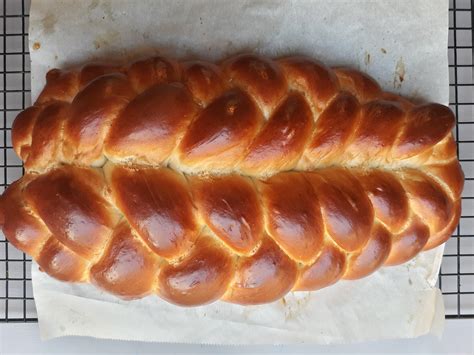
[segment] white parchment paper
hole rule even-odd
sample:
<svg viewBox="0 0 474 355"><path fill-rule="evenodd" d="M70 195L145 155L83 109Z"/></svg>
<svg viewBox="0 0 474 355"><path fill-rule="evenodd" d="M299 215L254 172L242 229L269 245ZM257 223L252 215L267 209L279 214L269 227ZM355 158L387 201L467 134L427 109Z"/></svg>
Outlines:
<svg viewBox="0 0 474 355"><path fill-rule="evenodd" d="M448 104L448 72L447 51L448 5L446 0L390 0L328 1L323 0L275 1L215 1L205 0L183 1L135 1L115 0L73 1L33 0L30 15L30 46L32 65L32 95L34 100L43 86L46 71L54 67L66 67L89 61L124 62L157 53L185 59L195 58L215 60L244 51L253 51L272 56L291 54L306 54L332 65L346 65L358 68L372 75L386 90L421 99ZM332 343L416 336L441 331L444 318L442 297L435 285L441 261L443 246L422 254L407 264L396 267L384 268L363 280L342 282L317 292L302 292L290 294L283 300L267 305L245 307L219 302L204 307L182 308L171 305L155 296L131 302L118 299L88 285L66 284L52 279L33 266L33 286L42 337L46 339L66 335L84 335L104 338L189 343L243 344Z"/></svg>

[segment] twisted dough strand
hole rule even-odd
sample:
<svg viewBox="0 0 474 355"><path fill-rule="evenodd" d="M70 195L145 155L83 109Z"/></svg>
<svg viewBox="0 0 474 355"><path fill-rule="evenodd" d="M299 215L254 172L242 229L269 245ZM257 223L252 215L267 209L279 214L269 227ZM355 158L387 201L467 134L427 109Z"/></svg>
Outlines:
<svg viewBox="0 0 474 355"><path fill-rule="evenodd" d="M433 179L415 170L405 169L395 173L375 169L368 171L357 169L328 168L313 172L283 172L263 181L237 175L204 177L183 175L169 168L140 168L119 166L109 163L104 167L105 179L100 170L70 166L59 167L41 175L28 174L9 188L3 198L5 216L3 230L13 244L33 256L44 270L58 279L70 281L91 281L111 292L127 297L140 297L154 291L174 303L186 305L206 303L222 297L230 301L244 304L266 302L280 298L291 289L312 290L327 286L341 278L354 279L369 275L383 264L392 265L408 261L424 248L435 246L450 236L458 221L460 210L459 201L452 201L444 190Z"/></svg>
<svg viewBox="0 0 474 355"><path fill-rule="evenodd" d="M124 67L89 65L77 71L51 71L36 103L18 116L11 131L15 150L25 163L27 174L9 187L0 200L0 223L11 244L33 256L45 272L64 281L89 281L121 297L136 298L155 292L168 301L182 305L198 305L221 299L242 304L270 303L292 290L316 290L340 280L364 277L382 266L407 262L422 250L433 248L449 238L459 219L463 179L451 131L455 119L448 108L435 104L416 105L398 96L383 92L374 80L359 72L340 68L334 70L306 57L290 57L274 61L253 55L239 55L218 65L202 62L179 63L163 58L152 58Z"/></svg>
<svg viewBox="0 0 474 355"><path fill-rule="evenodd" d="M220 67L204 62L177 63L163 58L154 58L132 64L129 68L87 66L76 72L49 71L47 83L36 104L19 115L12 128L13 145L28 171L41 172L61 163L89 166L102 166L107 159L115 163L158 166L169 164L177 170L189 173L221 174L235 172L250 176L269 176L285 170L308 170L334 165L392 168L407 166L419 169L429 165L456 160L454 143L449 133L454 124L453 114L447 107L436 104L414 105L401 97L383 92L374 80L359 72L346 69L331 70L318 62L304 57L290 57L275 61L251 55L240 55L223 62Z"/></svg>

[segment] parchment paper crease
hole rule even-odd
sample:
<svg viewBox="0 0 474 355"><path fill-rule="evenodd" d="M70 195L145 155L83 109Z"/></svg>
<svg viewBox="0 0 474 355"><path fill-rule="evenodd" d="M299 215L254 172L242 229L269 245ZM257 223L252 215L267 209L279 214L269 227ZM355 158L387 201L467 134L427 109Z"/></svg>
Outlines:
<svg viewBox="0 0 474 355"><path fill-rule="evenodd" d="M73 1L33 0L30 15L30 46L32 65L32 95L34 100L43 85L46 71L54 67L65 67L93 60L121 62L159 53L185 59L196 58L215 60L243 51L253 51L272 56L291 54L306 54L332 65L349 65L369 73L387 90L418 98L448 104L447 32L448 28L448 4L445 0L353 1L213 1L205 0L183 1L128 1L120 0ZM442 297L435 284L442 256L442 247L420 255L405 265L383 269L363 280L342 282L318 292L289 294L284 300L267 305L245 307L219 302L198 308L178 308L154 296L130 302L120 300L88 285L69 285L52 279L33 266L33 285L41 332L44 339L67 335L86 335L94 337L165 342L237 344L336 343L402 337L413 337L430 332L441 332L444 316Z"/></svg>

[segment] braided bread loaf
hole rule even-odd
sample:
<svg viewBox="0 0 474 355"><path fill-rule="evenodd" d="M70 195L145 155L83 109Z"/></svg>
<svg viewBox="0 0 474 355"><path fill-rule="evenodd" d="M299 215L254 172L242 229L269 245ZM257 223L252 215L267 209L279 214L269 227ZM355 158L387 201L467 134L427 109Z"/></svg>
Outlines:
<svg viewBox="0 0 474 355"><path fill-rule="evenodd" d="M9 242L32 256L46 273L60 280L92 283L123 298L136 298L155 293L177 305L198 305L221 299L240 304L255 304L275 301L291 290L315 290L332 284L341 279L357 279L372 273L381 266L399 264L447 240L458 223L463 179L451 130L455 120L449 108L436 104L416 105L406 99L382 91L376 82L360 72L341 68L331 69L317 61L300 56L273 60L253 55L237 55L217 65L203 62L176 62L162 57L143 60L126 67L90 65L74 71L49 71L46 85L35 104L17 116L11 132L14 149L24 162L26 174L6 190L0 201L0 223Z"/></svg>

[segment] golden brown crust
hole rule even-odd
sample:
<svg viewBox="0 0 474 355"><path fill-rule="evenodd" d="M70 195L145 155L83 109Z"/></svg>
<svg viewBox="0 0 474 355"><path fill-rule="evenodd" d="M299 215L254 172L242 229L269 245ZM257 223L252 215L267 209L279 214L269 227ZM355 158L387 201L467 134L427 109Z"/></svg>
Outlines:
<svg viewBox="0 0 474 355"><path fill-rule="evenodd" d="M161 268L158 278L158 292L160 296L169 301L184 306L189 306L206 304L214 301L222 297L225 292L232 277L234 270L232 259L227 252L213 243L210 238L203 236L198 239L195 245L192 252L182 260L175 264L168 263Z"/></svg>
<svg viewBox="0 0 474 355"><path fill-rule="evenodd" d="M347 92L341 92L335 99L331 101L324 111L320 114L315 124L313 136L310 141L309 145L305 151L305 160L309 165L312 162L319 162L324 164L327 161L333 161L344 152L346 144L349 138L353 132L358 121L360 107L359 103L355 97Z"/></svg>
<svg viewBox="0 0 474 355"><path fill-rule="evenodd" d="M286 75L289 86L293 89L302 92L308 99L308 101L315 111L320 112L324 109L328 101L338 93L340 84L334 72L319 61L310 58L299 56L284 58L278 61Z"/></svg>
<svg viewBox="0 0 474 355"><path fill-rule="evenodd" d="M403 187L395 175L389 172L375 169L361 174L359 180L367 192L373 206L376 218L386 226L392 232L397 232L402 228L409 217L410 211L407 195Z"/></svg>
<svg viewBox="0 0 474 355"><path fill-rule="evenodd" d="M133 88L135 89L137 93L141 93L147 89L157 84L176 82L180 80L181 72L179 65L175 61L160 57L156 57L134 62L128 69L128 75Z"/></svg>
<svg viewBox="0 0 474 355"><path fill-rule="evenodd" d="M55 169L46 175L41 175L34 179L25 187L24 198L33 211L44 223L55 238L76 253L86 258L90 258L99 253L109 238L116 223L116 217L110 210L109 204L101 197L99 193L87 185L86 181L100 180L100 176L95 176L97 173L89 169L75 168L67 168Z"/></svg>
<svg viewBox="0 0 474 355"><path fill-rule="evenodd" d="M205 304L221 297L228 301L243 304L271 302L291 290L310 290L328 286L341 278L356 279L372 273L382 265L395 265L409 260L422 250L431 248L445 241L456 226L460 213L460 201L452 204L441 186L429 176L412 169L404 169L398 172L368 171L357 169L327 168L316 171L279 173L266 180L256 180L236 175L213 177L184 176L168 168L128 167L108 163L104 168L105 178L94 169L64 166L39 175L29 174L10 186L2 197L0 207L4 233L13 244L36 258L45 272L64 281L89 281L124 298L137 298L155 292L171 302L183 305Z"/></svg>
<svg viewBox="0 0 474 355"><path fill-rule="evenodd" d="M33 106L26 109L19 114L14 121L12 125L12 144L14 148L16 153L22 160L22 161L26 161L30 153L31 146L32 142L32 134L37 118L41 111L40 107Z"/></svg>
<svg viewBox="0 0 474 355"><path fill-rule="evenodd" d="M169 169L146 169L136 170L123 167L111 168L110 177L110 184L117 208L125 215L129 223L137 232L148 246L158 255L168 258L177 258L186 253L193 245L198 235L196 222L194 216L192 200L183 177Z"/></svg>
<svg viewBox="0 0 474 355"><path fill-rule="evenodd" d="M105 143L106 155L112 160L118 162L159 164L166 160L176 145L177 141L196 113L196 107L190 95L180 83L157 85L135 97L112 124Z"/></svg>
<svg viewBox="0 0 474 355"><path fill-rule="evenodd" d="M79 76L77 72L71 71L62 71L58 69L51 69L46 76L46 85L36 100L36 104L44 105L56 101L71 102L77 93L80 87L79 84Z"/></svg>
<svg viewBox="0 0 474 355"><path fill-rule="evenodd" d="M50 237L42 247L40 252L36 259L41 269L58 280L72 282L82 282L86 280L86 277L89 266L87 260L78 255L68 248L57 239Z"/></svg>
<svg viewBox="0 0 474 355"><path fill-rule="evenodd" d="M392 147L394 142L402 128L404 121L404 111L396 104L392 102L379 100L381 101L372 101L362 105L360 115L359 124L353 133L351 144L346 147L347 155L357 157L357 159L365 161L379 159L383 161L389 160L390 151L386 147Z"/></svg>
<svg viewBox="0 0 474 355"><path fill-rule="evenodd" d="M451 131L455 118L449 108L433 103L417 105L397 95L384 92L368 75L346 68L332 69L311 58L296 56L274 60L245 53L217 64L195 61L182 63L158 56L125 66L90 64L77 71L49 71L45 88L34 105L20 114L12 126L12 146L24 162L27 174L9 187L0 199L0 223L9 242L34 257L43 271L63 281L88 282L126 299L156 294L170 302L185 306L205 304L220 299L246 305L275 301L291 290L316 290L342 280L367 276L383 265L397 265L448 240L459 220L464 177L456 155L456 147Z"/></svg>
<svg viewBox="0 0 474 355"><path fill-rule="evenodd" d="M43 169L57 162L62 160L62 155L61 146L63 139L63 128L66 121L70 114L70 106L67 102L57 101L44 108L38 115L31 133L31 147L24 146L29 153L24 161L25 169L29 170L34 167ZM19 128L14 127L16 132Z"/></svg>
<svg viewBox="0 0 474 355"><path fill-rule="evenodd" d="M389 255L391 247L391 236L387 229L381 225L374 225L371 232L370 239L363 248L359 251L350 255L348 259L347 271L344 275L344 279L356 279L364 277L372 273L382 265Z"/></svg>
<svg viewBox="0 0 474 355"><path fill-rule="evenodd" d="M331 237L340 247L349 251L354 251L358 250L366 244L369 238L374 219L374 211L366 192L355 177L348 170L335 168L337 169L323 169L317 174L307 174L311 181L321 204L322 215L326 225L326 231Z"/></svg>
<svg viewBox="0 0 474 355"><path fill-rule="evenodd" d="M141 242L138 237L133 236L129 226L126 222L122 222L114 229L114 234L108 246L100 260L91 268L90 273L91 282L110 292L126 298L134 298L143 297L152 292L152 288L158 271L159 260L156 255Z"/></svg>
<svg viewBox="0 0 474 355"><path fill-rule="evenodd" d="M125 73L122 67L98 63L89 63L84 66L80 71L79 78L79 88L81 89L83 88L94 80L99 77L106 76L107 74L120 73Z"/></svg>
<svg viewBox="0 0 474 355"><path fill-rule="evenodd" d="M231 58L223 63L223 73L233 85L248 93L251 98L255 101L265 115L273 111L287 93L285 78L280 67L275 62L263 57L251 54L243 54Z"/></svg>
<svg viewBox="0 0 474 355"><path fill-rule="evenodd" d="M444 226L448 224L453 214L453 202L440 185L420 172L413 170L407 170L401 181L408 194L411 207L424 223L429 226L431 232L440 230Z"/></svg>
<svg viewBox="0 0 474 355"><path fill-rule="evenodd" d="M219 95L224 91L225 85L224 80L218 66L212 63L197 61L183 63L183 82L193 96L201 105L206 106Z"/></svg>
<svg viewBox="0 0 474 355"><path fill-rule="evenodd" d="M297 266L271 239L265 238L260 248L253 256L241 259L236 268L236 274L223 300L244 305L267 303L277 300L285 295L293 286L297 277Z"/></svg>
<svg viewBox="0 0 474 355"><path fill-rule="evenodd" d="M64 144L63 149L64 159L73 162L78 161L87 162L91 165L104 159L103 154L104 140L109 131L111 123L116 120L118 115L135 95L126 77L122 74L113 73L101 76L86 85L76 96L71 104L70 117L66 122L64 128L64 140L77 142L73 145Z"/></svg>
<svg viewBox="0 0 474 355"><path fill-rule="evenodd" d="M356 70L348 68L344 68L335 68L335 73L338 79L342 89L350 92L357 97L359 101L364 102L374 100L380 97L380 95L383 95L381 88L375 80L366 74Z"/></svg>
<svg viewBox="0 0 474 355"><path fill-rule="evenodd" d="M426 244L430 236L428 227L416 217L410 223L406 229L397 235L394 235L392 241L392 249L384 265L395 265L403 263L411 259L421 251Z"/></svg>
<svg viewBox="0 0 474 355"><path fill-rule="evenodd" d="M318 197L310 183L305 178L303 174L297 173L290 173L286 174L279 174L261 183L260 187L263 205L263 209L266 214L266 228L269 234L287 254L296 260L305 263L312 261L319 252L322 245L324 234L324 224Z"/></svg>
<svg viewBox="0 0 474 355"><path fill-rule="evenodd" d="M260 242L262 237L264 228L262 207L259 202L257 193L251 180L237 175L222 176L224 177L205 178L193 177L190 179L194 202L197 207L204 222L212 231L218 237L235 252L248 255L252 253Z"/></svg>
<svg viewBox="0 0 474 355"><path fill-rule="evenodd" d="M22 191L32 176L25 175L23 178L11 184L4 194L0 198L0 211L2 222L3 233L7 236L9 242L17 248L36 258L42 245L51 235L48 229L41 220L36 217L25 202L22 195Z"/></svg>
<svg viewBox="0 0 474 355"><path fill-rule="evenodd" d="M344 275L347 262L345 253L338 248L328 243L322 250L315 261L315 262L302 268L295 290L307 291L320 289L335 283Z"/></svg>
<svg viewBox="0 0 474 355"><path fill-rule="evenodd" d="M190 125L186 131L178 147L180 163L191 168L197 162L208 169L232 169L240 159L254 136L262 121L257 106L245 92L237 89L228 92L211 103ZM204 169L198 167L198 171Z"/></svg>
<svg viewBox="0 0 474 355"><path fill-rule="evenodd" d="M347 68L331 69L311 58L296 56L272 60L256 55L244 54L225 60L220 65L196 61L179 63L161 56L139 61L129 66L109 66L90 64L77 71L50 70L46 85L35 105L20 115L12 131L14 148L26 162L27 170L42 172L56 164L73 162L78 165L100 165L105 159L130 164L164 165L168 163L184 172L220 174L228 172L242 172L251 176L267 176L291 169L310 170L323 166L338 164L345 165L419 166L424 162L436 164L454 160L455 147L450 131L454 124L454 116L448 108L437 104L416 105L402 97L382 91L377 83L366 74ZM44 124L42 117L51 117L58 101L72 105L63 122L58 118L51 119L55 124ZM45 146L53 145L51 154L46 155ZM29 154L43 159L25 159Z"/></svg>
<svg viewBox="0 0 474 355"><path fill-rule="evenodd" d="M295 167L305 148L305 143L308 139L312 131L313 121L311 110L303 97L300 94L292 93L288 97L269 119L259 133L248 147L243 161L239 164L242 171L252 174L263 175L268 175L279 171L290 170Z"/></svg>
<svg viewBox="0 0 474 355"><path fill-rule="evenodd" d="M448 107L438 104L431 103L415 107L409 111L406 119L406 123L403 131L397 142L394 151L394 157L399 158L404 158L418 154L439 142L451 131L455 123L452 112Z"/></svg>

